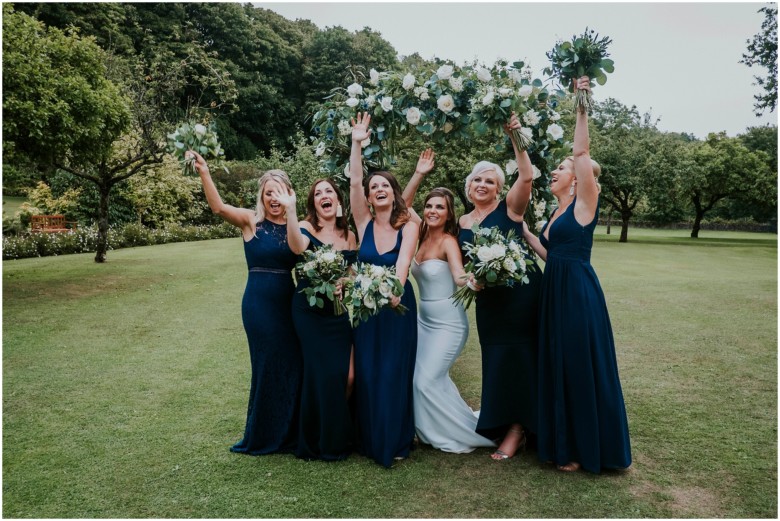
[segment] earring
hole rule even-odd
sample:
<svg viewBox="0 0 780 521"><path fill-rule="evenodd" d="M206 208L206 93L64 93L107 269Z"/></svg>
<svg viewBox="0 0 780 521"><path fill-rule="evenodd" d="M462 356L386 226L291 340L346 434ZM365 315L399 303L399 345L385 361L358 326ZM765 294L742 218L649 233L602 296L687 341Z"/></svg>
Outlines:
<svg viewBox="0 0 780 521"><path fill-rule="evenodd" d="M369 211L373 214L374 211L373 206L370 202L368 205L369 209Z"/></svg>
<svg viewBox="0 0 780 521"><path fill-rule="evenodd" d="M569 191L569 195L573 196L575 192L575 186L576 185L572 184L570 189Z"/></svg>
<svg viewBox="0 0 780 521"><path fill-rule="evenodd" d="M343 209L341 204L339 203L337 206L336 212L336 216L339 217L339 218L343 216Z"/></svg>
<svg viewBox="0 0 780 521"><path fill-rule="evenodd" d="M394 211L396 208L396 202L397 201L393 200L393 205L392 207Z"/></svg>

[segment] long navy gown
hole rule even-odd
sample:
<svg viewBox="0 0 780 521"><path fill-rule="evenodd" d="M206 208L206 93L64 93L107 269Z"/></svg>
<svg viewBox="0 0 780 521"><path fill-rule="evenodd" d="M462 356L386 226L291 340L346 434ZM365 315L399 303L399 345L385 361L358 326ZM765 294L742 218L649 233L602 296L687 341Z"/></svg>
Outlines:
<svg viewBox="0 0 780 521"><path fill-rule="evenodd" d="M292 313L296 331L300 340L303 357L303 380L301 396L297 457L305 459L340 460L346 458L351 451L353 439L353 423L346 395L350 358L352 347L352 330L347 312L339 316L334 315L333 302L324 297L324 308L310 306L302 289L309 286L306 277L300 277L293 300ZM301 232L310 239L309 249L313 250L322 246L322 242L302 227ZM342 254L349 263L354 262L356 251L344 250Z"/></svg>
<svg viewBox="0 0 780 521"><path fill-rule="evenodd" d="M403 315L397 314L393 309L386 308L359 325L354 329L355 352L355 395L357 403L357 418L361 453L386 467L390 467L395 457L408 457L415 433L412 398L413 378L417 347L417 317L415 296L411 283L407 277L401 302L409 310ZM377 250L374 238L373 221L369 221L360 246L358 257L359 261L387 267L395 266L401 246L402 230L398 230L396 245L390 251L380 254Z"/></svg>
<svg viewBox="0 0 780 521"><path fill-rule="evenodd" d="M291 273L298 257L287 247L286 226L265 220L257 224L257 230L252 239L243 243L249 272L242 303L242 318L249 345L252 374L244 438L230 449L234 452L256 455L292 451L296 446L298 407L302 368L301 351L293 324L291 310L294 287Z"/></svg>
<svg viewBox="0 0 780 521"><path fill-rule="evenodd" d="M492 439L503 437L511 424L520 423L527 432L536 433L537 417L537 391L538 299L542 274L536 262L527 267L528 284L515 284L512 288L503 286L486 288L476 294L476 321L482 356L482 386L481 409L476 431L483 436ZM506 201L502 200L494 211L487 215L479 226L483 228L497 227L505 234L514 229L517 238L522 238L522 223L517 223L508 218ZM462 248L464 242L473 243L473 231L461 228L458 236Z"/></svg>
<svg viewBox="0 0 780 521"><path fill-rule="evenodd" d="M540 303L539 410L538 455L541 461L552 461L559 466L578 461L584 470L597 473L603 468L626 468L632 463L627 419L619 376L612 330L603 292L590 260L597 217L586 226L579 225L574 216L574 201L550 226L549 239L544 236L547 225L541 230L540 241L547 250L547 260L543 279Z"/></svg>

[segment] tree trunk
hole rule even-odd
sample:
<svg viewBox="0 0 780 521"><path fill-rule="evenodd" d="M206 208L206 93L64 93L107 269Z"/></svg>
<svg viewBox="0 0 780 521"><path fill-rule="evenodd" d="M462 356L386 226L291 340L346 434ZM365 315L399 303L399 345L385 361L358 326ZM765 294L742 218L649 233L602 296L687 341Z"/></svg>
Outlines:
<svg viewBox="0 0 780 521"><path fill-rule="evenodd" d="M612 207L608 213L607 222L606 234L609 235L611 232L611 221L614 210Z"/></svg>
<svg viewBox="0 0 780 521"><path fill-rule="evenodd" d="M696 212L692 230L691 233L691 238L698 238L701 225L701 222L703 218L704 212L697 209Z"/></svg>
<svg viewBox="0 0 780 521"><path fill-rule="evenodd" d="M111 186L100 185L98 186L100 197L98 219L98 235L95 262L102 263L106 261L106 255L108 247L108 219L109 197Z"/></svg>
<svg viewBox="0 0 780 521"><path fill-rule="evenodd" d="M622 223L621 232L619 240L620 243L623 243L627 242L628 226L630 215L626 216L624 215L622 219Z"/></svg>

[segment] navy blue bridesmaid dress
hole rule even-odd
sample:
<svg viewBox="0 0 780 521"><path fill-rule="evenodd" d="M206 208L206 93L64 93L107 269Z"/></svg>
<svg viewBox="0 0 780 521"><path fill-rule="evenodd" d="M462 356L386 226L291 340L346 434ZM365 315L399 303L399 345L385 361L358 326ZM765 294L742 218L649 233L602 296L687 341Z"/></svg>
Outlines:
<svg viewBox="0 0 780 521"><path fill-rule="evenodd" d="M542 274L536 262L527 267L528 284L516 284L512 288L503 286L486 288L477 293L475 309L477 327L482 357L482 384L481 409L476 431L485 438L496 439L504 436L511 424L520 423L527 432L535 433L537 422L537 398L538 300ZM508 218L506 201L502 200L494 211L487 215L479 226L483 228L497 227L505 234L514 229L516 238L522 239L522 223L517 223ZM465 242L473 243L473 231L461 228L459 234L461 248Z"/></svg>
<svg viewBox="0 0 780 521"><path fill-rule="evenodd" d="M355 353L355 396L357 403L357 418L361 453L386 467L390 467L396 457L403 458L408 457L415 433L412 399L414 370L417 347L417 316L415 295L411 283L407 277L401 302L409 310L402 316L387 307L354 329ZM374 238L373 221L369 221L358 254L359 261L387 267L395 266L401 246L402 229L398 230L396 245L390 251L380 254L377 250Z"/></svg>
<svg viewBox="0 0 780 521"><path fill-rule="evenodd" d="M354 433L352 418L346 395L350 358L352 347L352 330L348 313L338 316L334 315L332 302L325 297L323 309L310 306L302 290L308 286L308 280L301 276L293 300L292 313L296 331L300 340L303 357L303 381L301 395L297 456L304 459L339 460L346 458L351 451ZM313 250L322 246L322 242L302 227L301 232L310 239L309 249ZM356 251L346 250L341 252L349 263L355 262Z"/></svg>
<svg viewBox="0 0 780 521"><path fill-rule="evenodd" d="M298 257L288 248L286 226L265 220L257 224L256 232L252 239L243 243L249 272L242 303L242 318L248 341L252 373L244 437L230 449L234 452L256 455L292 451L296 445L299 396L302 370L300 345L293 325L291 309L294 287L291 273Z"/></svg>
<svg viewBox="0 0 780 521"><path fill-rule="evenodd" d="M597 217L586 226L579 225L574 216L575 199L554 222L549 231L549 239L544 236L547 225L541 230L540 241L548 251L540 301L539 412L538 453L540 460L562 465L577 461L587 471L598 473L603 468L625 468L631 465L631 457L628 424L619 376L612 330L603 292L590 260Z"/></svg>

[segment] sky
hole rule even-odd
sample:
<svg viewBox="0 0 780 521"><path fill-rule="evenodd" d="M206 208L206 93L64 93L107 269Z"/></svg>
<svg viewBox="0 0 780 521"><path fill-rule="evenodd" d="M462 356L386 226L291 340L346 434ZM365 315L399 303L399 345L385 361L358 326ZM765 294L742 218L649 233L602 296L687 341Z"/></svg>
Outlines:
<svg viewBox="0 0 780 521"><path fill-rule="evenodd" d="M777 123L777 111L755 117L753 95L760 92L753 75L766 76L766 69L738 63L747 49L747 41L760 31L765 15L757 12L765 3L530 3L508 2L496 3L434 2L430 3L288 2L256 2L252 5L269 9L291 20L308 19L322 29L336 25L352 31L369 27L391 43L401 57L418 52L425 59L437 57L459 65L476 60L489 65L499 58L524 61L532 67L535 77L544 78L542 71L549 63L545 55L558 40L568 40L588 27L614 40L609 50L616 67L605 85L594 87L594 98L601 100L612 97L629 106L635 105L641 113L650 112L662 131L687 132L704 139L710 132L725 131L730 137L742 133L749 127Z"/></svg>

